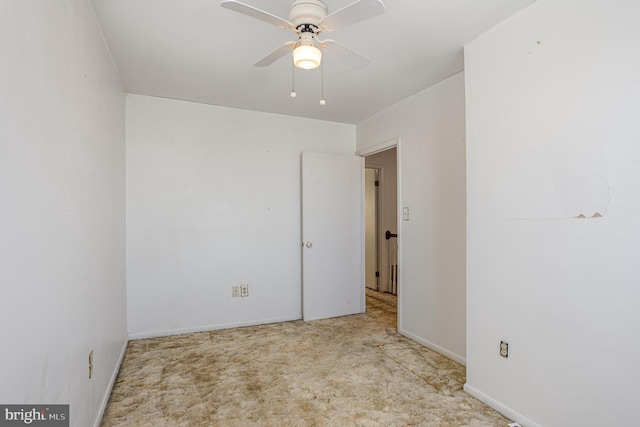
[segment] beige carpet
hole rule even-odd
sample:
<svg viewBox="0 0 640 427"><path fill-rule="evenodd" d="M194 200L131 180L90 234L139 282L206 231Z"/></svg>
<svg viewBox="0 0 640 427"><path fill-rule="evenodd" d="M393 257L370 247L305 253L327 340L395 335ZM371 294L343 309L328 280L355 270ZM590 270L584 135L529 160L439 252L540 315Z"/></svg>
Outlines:
<svg viewBox="0 0 640 427"><path fill-rule="evenodd" d="M395 297L367 290L367 313L311 322L297 321L136 341L130 343L101 426L183 426L188 427L233 426L507 426L509 420L461 390L465 380L464 367L398 334L395 329Z"/></svg>

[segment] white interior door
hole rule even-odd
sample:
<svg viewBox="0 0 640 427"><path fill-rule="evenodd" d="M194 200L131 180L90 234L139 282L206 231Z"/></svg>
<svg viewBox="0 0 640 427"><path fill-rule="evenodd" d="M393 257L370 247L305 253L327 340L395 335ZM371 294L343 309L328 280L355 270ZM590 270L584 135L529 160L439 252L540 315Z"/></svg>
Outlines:
<svg viewBox="0 0 640 427"><path fill-rule="evenodd" d="M363 157L305 152L302 156L302 209L303 267L303 320L312 320L365 312L364 279L364 162Z"/></svg>

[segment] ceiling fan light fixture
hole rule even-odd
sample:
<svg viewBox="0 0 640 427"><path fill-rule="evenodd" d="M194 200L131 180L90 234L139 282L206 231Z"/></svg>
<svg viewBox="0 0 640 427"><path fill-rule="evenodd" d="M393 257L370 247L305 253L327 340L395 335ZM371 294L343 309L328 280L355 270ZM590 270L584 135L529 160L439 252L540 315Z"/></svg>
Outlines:
<svg viewBox="0 0 640 427"><path fill-rule="evenodd" d="M299 68L306 69L315 69L320 65L322 57L322 52L316 47L312 45L300 45L294 49L293 54L293 61L295 66Z"/></svg>

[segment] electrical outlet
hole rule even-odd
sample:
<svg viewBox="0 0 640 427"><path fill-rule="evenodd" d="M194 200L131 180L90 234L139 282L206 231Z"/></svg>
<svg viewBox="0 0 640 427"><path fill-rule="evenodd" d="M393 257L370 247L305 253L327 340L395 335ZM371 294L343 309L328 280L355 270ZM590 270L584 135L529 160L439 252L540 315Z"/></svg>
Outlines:
<svg viewBox="0 0 640 427"><path fill-rule="evenodd" d="M94 352L92 348L89 353L88 360L88 376L90 380L92 377L94 365L93 362Z"/></svg>
<svg viewBox="0 0 640 427"><path fill-rule="evenodd" d="M240 286L232 286L232 297L240 297Z"/></svg>
<svg viewBox="0 0 640 427"><path fill-rule="evenodd" d="M500 350L499 354L504 358L508 358L508 351L509 353L508 344L509 346L508 342L504 341L501 341L500 344Z"/></svg>
<svg viewBox="0 0 640 427"><path fill-rule="evenodd" d="M241 284L240 287L240 296L243 297L249 297L248 284Z"/></svg>

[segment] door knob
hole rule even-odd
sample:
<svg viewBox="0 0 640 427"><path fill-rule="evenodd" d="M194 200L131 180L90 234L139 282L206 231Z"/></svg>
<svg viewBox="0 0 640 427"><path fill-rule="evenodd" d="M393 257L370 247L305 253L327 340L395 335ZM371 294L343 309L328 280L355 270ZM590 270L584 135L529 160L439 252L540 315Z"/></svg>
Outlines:
<svg viewBox="0 0 640 427"><path fill-rule="evenodd" d="M311 248L312 247L312 243L311 242L308 242L304 243L304 246L308 248Z"/></svg>

